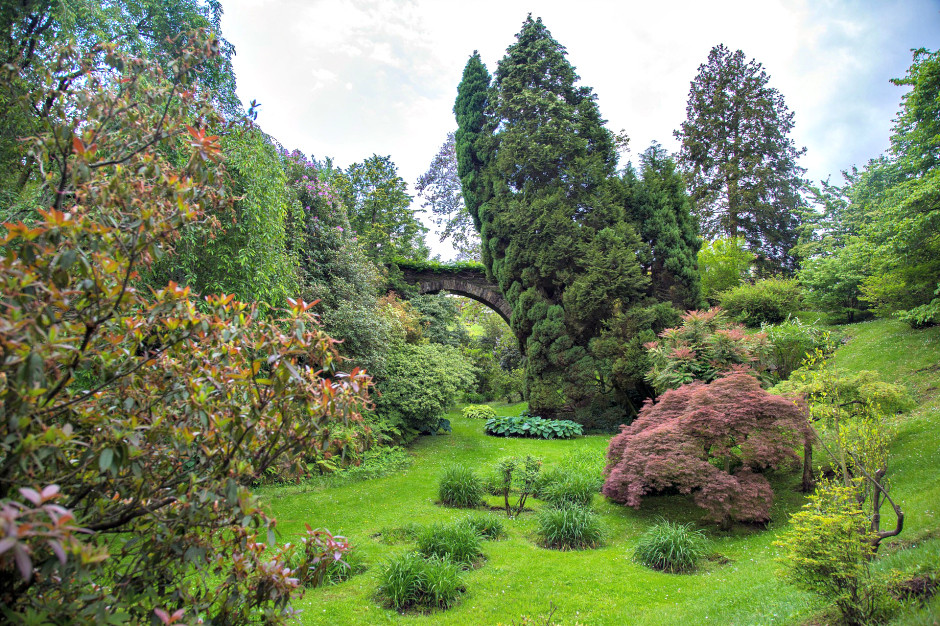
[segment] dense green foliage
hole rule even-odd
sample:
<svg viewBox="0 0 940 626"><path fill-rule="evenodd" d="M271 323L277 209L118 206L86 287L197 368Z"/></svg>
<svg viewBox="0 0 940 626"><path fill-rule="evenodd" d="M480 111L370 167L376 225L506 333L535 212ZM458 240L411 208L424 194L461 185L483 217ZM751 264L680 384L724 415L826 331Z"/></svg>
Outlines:
<svg viewBox="0 0 940 626"><path fill-rule="evenodd" d="M789 111L781 94L769 85L769 77L758 62L746 59L741 49L733 52L722 44L713 48L691 84L686 112L687 118L675 134L681 142L679 161L688 176L690 193L704 236L710 239L717 237L744 238L750 251L756 254L759 269L776 271L795 269L795 261L790 252L797 240L804 170L796 162L805 149L797 150L789 134L793 127L793 113Z"/></svg>
<svg viewBox="0 0 940 626"><path fill-rule="evenodd" d="M734 239L717 239L708 243L701 248L698 254L698 266L701 277L702 293L703 297L713 304L717 304L720 293L738 286L748 274L756 255L746 249L746 243L743 238L739 237Z"/></svg>
<svg viewBox="0 0 940 626"><path fill-rule="evenodd" d="M54 199L27 224L6 223L0 245L0 273L4 278L0 300L0 460L0 598L5 622L133 623L146 623L171 609L182 622L283 623L293 614L289 604L298 584L289 567L287 549L260 550L276 525L247 486L273 471L291 477L304 473L304 455L330 444L330 434L359 424L371 382L361 371L341 372L335 341L320 329L307 303L299 299L266 311L223 294L196 298L190 289L173 282L152 289L142 280L185 234L234 208L262 211L255 196L229 197L221 166L227 155L216 129L238 142L242 124L225 124L200 81L199 68L216 54L212 40L193 34L165 73L148 61L112 48L80 56L72 49L44 50L43 89L31 96L52 104L41 135L27 142L47 173L42 193ZM314 580L349 547L324 531L311 531L304 552ZM79 65L83 72L73 81L58 81L57 73ZM247 148L265 158L266 148L250 139ZM270 160L258 165L260 174L276 175Z"/></svg>
<svg viewBox="0 0 940 626"><path fill-rule="evenodd" d="M446 467L440 478L439 485L439 499L443 505L464 508L472 508L477 506L482 502L483 488L482 481L471 468L460 465L454 465Z"/></svg>
<svg viewBox="0 0 940 626"><path fill-rule="evenodd" d="M913 62L906 76L892 82L912 88L901 97L901 106L893 129L890 154L870 161L864 169L845 172L846 182L841 186L824 184L817 194L818 210L807 214L808 224L797 251L804 259L799 279L807 288L807 300L850 321L869 308L880 315L909 310L934 302L940 274L940 173L936 156L938 140L937 125L940 88L940 53L920 49L914 52ZM909 318L915 325L930 321L915 315Z"/></svg>
<svg viewBox="0 0 940 626"><path fill-rule="evenodd" d="M629 167L624 177L629 196L626 201L632 220L636 223L641 238L649 250L649 260L643 263L651 278L650 294L658 300L672 303L681 310L698 308L701 303L700 277L697 265L697 257L702 244L697 223L691 212L691 204L684 180L674 161L660 145L654 142L640 157L642 179L638 179Z"/></svg>
<svg viewBox="0 0 940 626"><path fill-rule="evenodd" d="M581 425L570 420L551 420L531 415L521 415L519 416L498 416L488 419L485 425L485 432L489 435L511 437L533 437L545 439L568 438L583 435L583 429Z"/></svg>
<svg viewBox="0 0 940 626"><path fill-rule="evenodd" d="M648 529L640 539L634 551L634 559L650 568L671 573L686 573L694 571L706 553L707 542L703 533L692 528L691 524L682 524L663 520Z"/></svg>
<svg viewBox="0 0 940 626"><path fill-rule="evenodd" d="M774 324L782 322L799 309L801 302L801 289L794 279L768 278L751 283L746 283L719 294L719 304L733 319L755 329L765 323Z"/></svg>
<svg viewBox="0 0 940 626"><path fill-rule="evenodd" d="M491 76L475 50L463 72L454 107L458 128L455 134L455 154L457 161L457 168L466 209L478 231L481 227L480 207L490 194L483 170L489 153L489 146L484 145L488 133L486 129L486 112ZM485 263L489 266L489 249L483 244L481 254Z"/></svg>
<svg viewBox="0 0 940 626"><path fill-rule="evenodd" d="M425 259L429 252L423 240L425 228L410 209L411 197L407 192L407 184L397 173L397 169L389 156L374 155L359 163L355 163L344 170L335 172L330 182L347 210L351 226L368 256L378 262L387 262L397 257Z"/></svg>
<svg viewBox="0 0 940 626"><path fill-rule="evenodd" d="M35 217L35 208L53 200L42 186L43 174L26 138L40 134L57 113L56 100L40 97L45 70L56 57L52 50L61 45L71 45L75 54L60 58L56 82L61 90L73 89L83 76L82 59L102 69L106 68L104 43L111 43L118 51L147 59L172 76L172 62L192 43L192 30L203 29L213 36L216 55L203 61L199 78L219 111L227 118L234 119L243 111L235 91L235 79L231 62L235 48L221 36L221 7L220 3L194 0L142 0L131 3L119 2L20 0L4 3L0 10L0 62L9 64L0 83L0 103L4 113L0 122L0 216L4 221Z"/></svg>
<svg viewBox="0 0 940 626"><path fill-rule="evenodd" d="M210 225L195 225L185 230L172 255L167 256L154 272L151 282L158 285L171 280L190 286L198 293L233 293L241 300L262 302L275 306L282 306L298 292L298 260L289 242L291 224L298 224L302 218L297 198L291 189L275 147L258 129L250 129L231 133L223 138L221 144L226 166L224 179L227 191L236 201L213 212Z"/></svg>
<svg viewBox="0 0 940 626"><path fill-rule="evenodd" d="M389 356L387 367L387 376L376 385L382 395L375 400L375 411L378 416L386 420L406 438L410 438L422 432L436 432L442 415L456 403L461 392L473 383L473 374L468 363L463 359L459 351L453 347L430 343L420 345L406 344Z"/></svg>
<svg viewBox="0 0 940 626"><path fill-rule="evenodd" d="M808 356L814 354L818 351L826 355L831 354L835 347L832 333L812 324L802 322L798 317L788 317L785 321L774 325L762 325L761 332L766 336L771 348L771 356L772 368L777 378L784 380L788 379L792 373L800 367Z"/></svg>

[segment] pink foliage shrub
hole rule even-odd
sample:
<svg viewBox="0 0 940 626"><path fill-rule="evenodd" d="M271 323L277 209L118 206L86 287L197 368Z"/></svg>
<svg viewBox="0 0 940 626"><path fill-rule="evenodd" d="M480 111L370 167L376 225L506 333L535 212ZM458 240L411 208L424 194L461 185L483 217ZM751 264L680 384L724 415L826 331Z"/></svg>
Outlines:
<svg viewBox="0 0 940 626"><path fill-rule="evenodd" d="M746 371L768 385L771 381L771 345L763 333L748 334L743 325L733 322L721 308L713 308L707 311L690 311L682 316L682 323L679 327L667 329L660 333L658 341L646 343L651 368L646 377L658 393L698 380L708 382L734 371Z"/></svg>
<svg viewBox="0 0 940 626"><path fill-rule="evenodd" d="M644 496L670 488L692 495L695 504L706 510L708 519L726 524L732 521L763 522L768 520L773 494L762 471L800 464L800 459L794 451L812 436L805 405L763 390L755 378L743 372L733 372L711 383L695 382L664 393L655 404L648 400L636 420L611 440L608 451L607 477L601 492L611 500L638 508Z"/></svg>

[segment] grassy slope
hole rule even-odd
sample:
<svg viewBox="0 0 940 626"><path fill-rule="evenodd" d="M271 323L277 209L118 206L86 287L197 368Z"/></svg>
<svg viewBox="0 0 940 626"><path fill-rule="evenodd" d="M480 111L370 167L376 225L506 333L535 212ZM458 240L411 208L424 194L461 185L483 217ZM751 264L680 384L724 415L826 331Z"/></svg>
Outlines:
<svg viewBox="0 0 940 626"><path fill-rule="evenodd" d="M550 465L572 449L605 450L608 438L597 436L550 442L486 438L482 433L482 422L466 420L452 413L453 435L423 438L412 448L414 464L395 476L318 491L295 486L264 489L284 541L297 538L305 522L347 535L371 565L370 570L346 583L309 592L298 604L303 624L373 624L377 623L490 624L547 613L551 602L558 607L553 619L566 624L754 624L799 623L822 608L817 600L784 585L775 578L773 538L786 526L787 516L801 504L794 477L780 476L774 484L777 497L769 531L739 529L728 535L711 530L715 551L732 560L726 564L710 563L701 573L683 577L652 572L630 561L633 548L641 532L660 515L679 521L696 521L699 512L684 497L649 498L640 512L610 504L597 495L594 501L610 534L606 546L596 551L556 552L534 546L534 515L508 522L509 539L484 545L486 565L466 575L468 593L456 608L430 616L402 615L381 608L372 600L382 560L412 547L408 542L388 544L373 535L413 521L422 524L459 517L464 513L435 505L437 477L446 464L458 462L481 468L507 454L538 454ZM906 382L924 403L901 422L892 469L896 493L909 517L903 544L915 544L911 549L887 551L886 564L900 567L923 561L935 552L940 564L940 540L930 538L940 527L940 389L940 372L927 369L940 361L940 329L912 331L898 323L881 321L851 326L854 339L837 354L837 364L850 369L878 369L887 380ZM502 414L516 414L521 406L498 408Z"/></svg>

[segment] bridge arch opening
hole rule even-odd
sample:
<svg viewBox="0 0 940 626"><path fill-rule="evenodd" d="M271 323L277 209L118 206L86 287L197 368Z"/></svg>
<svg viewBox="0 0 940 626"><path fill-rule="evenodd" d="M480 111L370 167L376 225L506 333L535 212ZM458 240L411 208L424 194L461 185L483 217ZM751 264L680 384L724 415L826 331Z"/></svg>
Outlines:
<svg viewBox="0 0 940 626"><path fill-rule="evenodd" d="M487 280L482 270L468 269L462 269L458 271L427 269L418 269L402 268L403 275L406 281L417 286L421 294L432 294L445 292L466 297L478 301L499 314L506 323L510 324L512 310L510 305L497 286Z"/></svg>

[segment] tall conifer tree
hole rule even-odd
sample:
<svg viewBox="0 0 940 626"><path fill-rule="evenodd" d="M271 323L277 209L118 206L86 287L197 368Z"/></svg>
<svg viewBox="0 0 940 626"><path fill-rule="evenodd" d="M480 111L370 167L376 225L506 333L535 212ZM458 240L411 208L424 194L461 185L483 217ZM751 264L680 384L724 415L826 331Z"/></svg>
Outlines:
<svg viewBox="0 0 940 626"><path fill-rule="evenodd" d="M574 85L579 78L566 58L566 52L540 21L529 16L499 65L487 99L482 126L477 115L468 115L469 94L476 94L483 74L477 67L478 55L471 58L458 92L458 157L463 181L465 171L481 172L484 180L471 187L471 194L483 189L475 214L481 229L485 265L513 306L512 327L528 356L527 382L531 409L546 416L569 410L586 417L605 391L597 386L596 363L588 347L618 303L627 306L645 295L648 281L634 253L642 245L611 192L611 181L617 167L613 136L603 125L591 88ZM474 144L479 162L471 161L459 141L473 133L480 133Z"/></svg>
<svg viewBox="0 0 940 626"><path fill-rule="evenodd" d="M658 300L670 302L682 309L697 309L701 303L700 277L697 266L697 255L702 243L696 222L691 211L691 203L682 177L675 162L660 144L654 142L640 157L642 180L635 183L634 213L643 241L650 247L649 270L652 282L650 294Z"/></svg>
<svg viewBox="0 0 940 626"><path fill-rule="evenodd" d="M732 52L722 44L713 48L691 84L686 120L675 134L681 141L679 160L688 177L691 196L705 236L711 238L744 236L751 251L757 253L761 268L771 270L792 270L795 262L789 252L797 241L803 170L796 162L806 149L797 150L789 134L793 127L793 113L789 111L781 94L768 85L769 77L758 62L746 59L742 50Z"/></svg>
<svg viewBox="0 0 940 626"><path fill-rule="evenodd" d="M491 77L481 60L478 52L474 51L464 70L454 108L458 126L455 136L455 150L457 155L458 173L461 183L465 204L478 230L480 226L478 211L480 206L485 199L485 184L482 174L482 170L485 163L485 146L481 140L486 138L486 120L485 113Z"/></svg>

